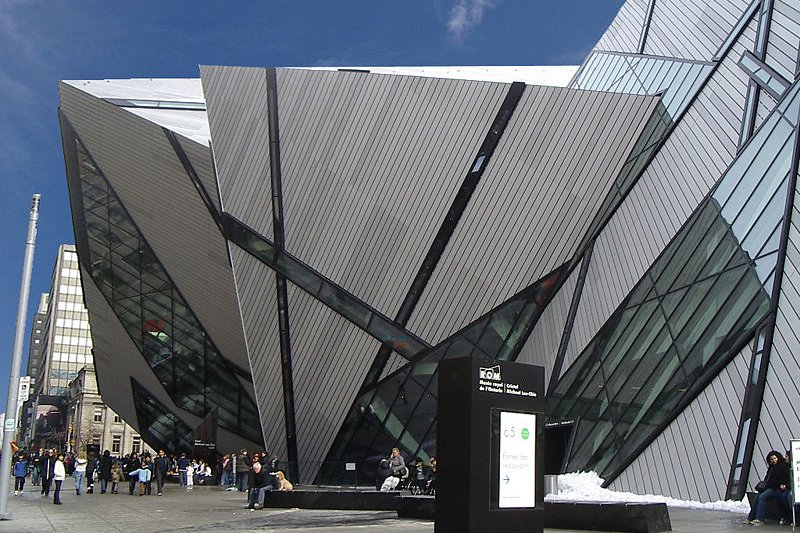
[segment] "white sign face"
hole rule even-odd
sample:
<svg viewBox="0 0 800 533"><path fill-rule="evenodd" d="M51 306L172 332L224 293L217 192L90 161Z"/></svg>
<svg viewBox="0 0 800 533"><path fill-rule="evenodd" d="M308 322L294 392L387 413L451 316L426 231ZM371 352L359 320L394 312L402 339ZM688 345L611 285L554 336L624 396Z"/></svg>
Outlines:
<svg viewBox="0 0 800 533"><path fill-rule="evenodd" d="M800 489L800 440L790 440L791 462L792 484L792 491L794 496L795 502L797 502Z"/></svg>
<svg viewBox="0 0 800 533"><path fill-rule="evenodd" d="M536 453L536 415L501 411L500 415L499 478L499 493L498 508L533 508L536 504L536 468L535 463Z"/></svg>
<svg viewBox="0 0 800 533"><path fill-rule="evenodd" d="M356 463L347 462L346 464L345 462L345 470L348 471L355 471L356 469Z"/></svg>
<svg viewBox="0 0 800 533"><path fill-rule="evenodd" d="M16 427L16 419L14 418L6 418L5 421L4 426L5 430L11 430L13 431Z"/></svg>
<svg viewBox="0 0 800 533"><path fill-rule="evenodd" d="M22 403L28 400L29 398L30 382L31 380L29 376L20 377L19 383L18 396L18 403Z"/></svg>

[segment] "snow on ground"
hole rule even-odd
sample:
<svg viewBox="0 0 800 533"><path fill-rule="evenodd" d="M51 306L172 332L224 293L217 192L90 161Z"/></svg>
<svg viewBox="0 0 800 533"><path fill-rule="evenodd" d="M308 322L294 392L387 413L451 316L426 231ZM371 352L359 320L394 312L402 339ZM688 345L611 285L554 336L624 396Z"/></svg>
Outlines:
<svg viewBox="0 0 800 533"><path fill-rule="evenodd" d="M602 487L603 480L596 472L580 472L558 475L558 494L550 494L545 497L545 501L613 501L666 503L670 507L723 511L738 513L748 513L750 509L749 504L745 501L722 501L703 503L695 501L678 500L670 497L649 494L645 495L614 491Z"/></svg>

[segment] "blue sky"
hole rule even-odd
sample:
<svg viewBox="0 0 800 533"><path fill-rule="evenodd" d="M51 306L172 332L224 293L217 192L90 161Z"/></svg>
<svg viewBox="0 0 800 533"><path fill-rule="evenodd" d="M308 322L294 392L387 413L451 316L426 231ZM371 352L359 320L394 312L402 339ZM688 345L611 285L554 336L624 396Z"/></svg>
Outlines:
<svg viewBox="0 0 800 533"><path fill-rule="evenodd" d="M613 19L623 0L405 0L399 3L376 0L307 0L246 2L206 0L103 2L96 0L49 1L43 0L0 0L0 248L0 411L4 410L15 326L30 198L33 193L43 194L26 331L41 293L48 291L58 244L74 242L57 117L57 81L63 79L92 79L146 77L197 77L199 64L259 66L462 65L579 65ZM27 330L23 369L27 355Z"/></svg>

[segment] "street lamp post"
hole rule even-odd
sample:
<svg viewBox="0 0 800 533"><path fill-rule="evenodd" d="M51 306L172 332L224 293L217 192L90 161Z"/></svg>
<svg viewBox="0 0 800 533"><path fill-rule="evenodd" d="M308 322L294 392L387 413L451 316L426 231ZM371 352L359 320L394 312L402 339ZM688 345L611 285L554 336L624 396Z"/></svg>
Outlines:
<svg viewBox="0 0 800 533"><path fill-rule="evenodd" d="M9 383L2 448L2 458L0 462L0 519L5 520L12 518L8 512L8 503L11 463L12 456L11 441L15 434L18 397L19 376L21 365L23 343L30 287L30 283L41 195L34 193L31 204L21 285Z"/></svg>

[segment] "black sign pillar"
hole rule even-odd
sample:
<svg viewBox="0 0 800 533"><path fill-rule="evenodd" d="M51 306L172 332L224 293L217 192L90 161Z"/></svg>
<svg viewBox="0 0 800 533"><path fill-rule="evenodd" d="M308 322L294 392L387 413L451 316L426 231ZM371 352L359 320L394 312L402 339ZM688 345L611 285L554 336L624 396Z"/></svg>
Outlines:
<svg viewBox="0 0 800 533"><path fill-rule="evenodd" d="M536 366L477 358L460 358L441 361L438 372L437 460L438 464L435 529L436 533L459 533L497 531L521 531L539 533L543 531L544 481L543 475L544 369Z"/></svg>

